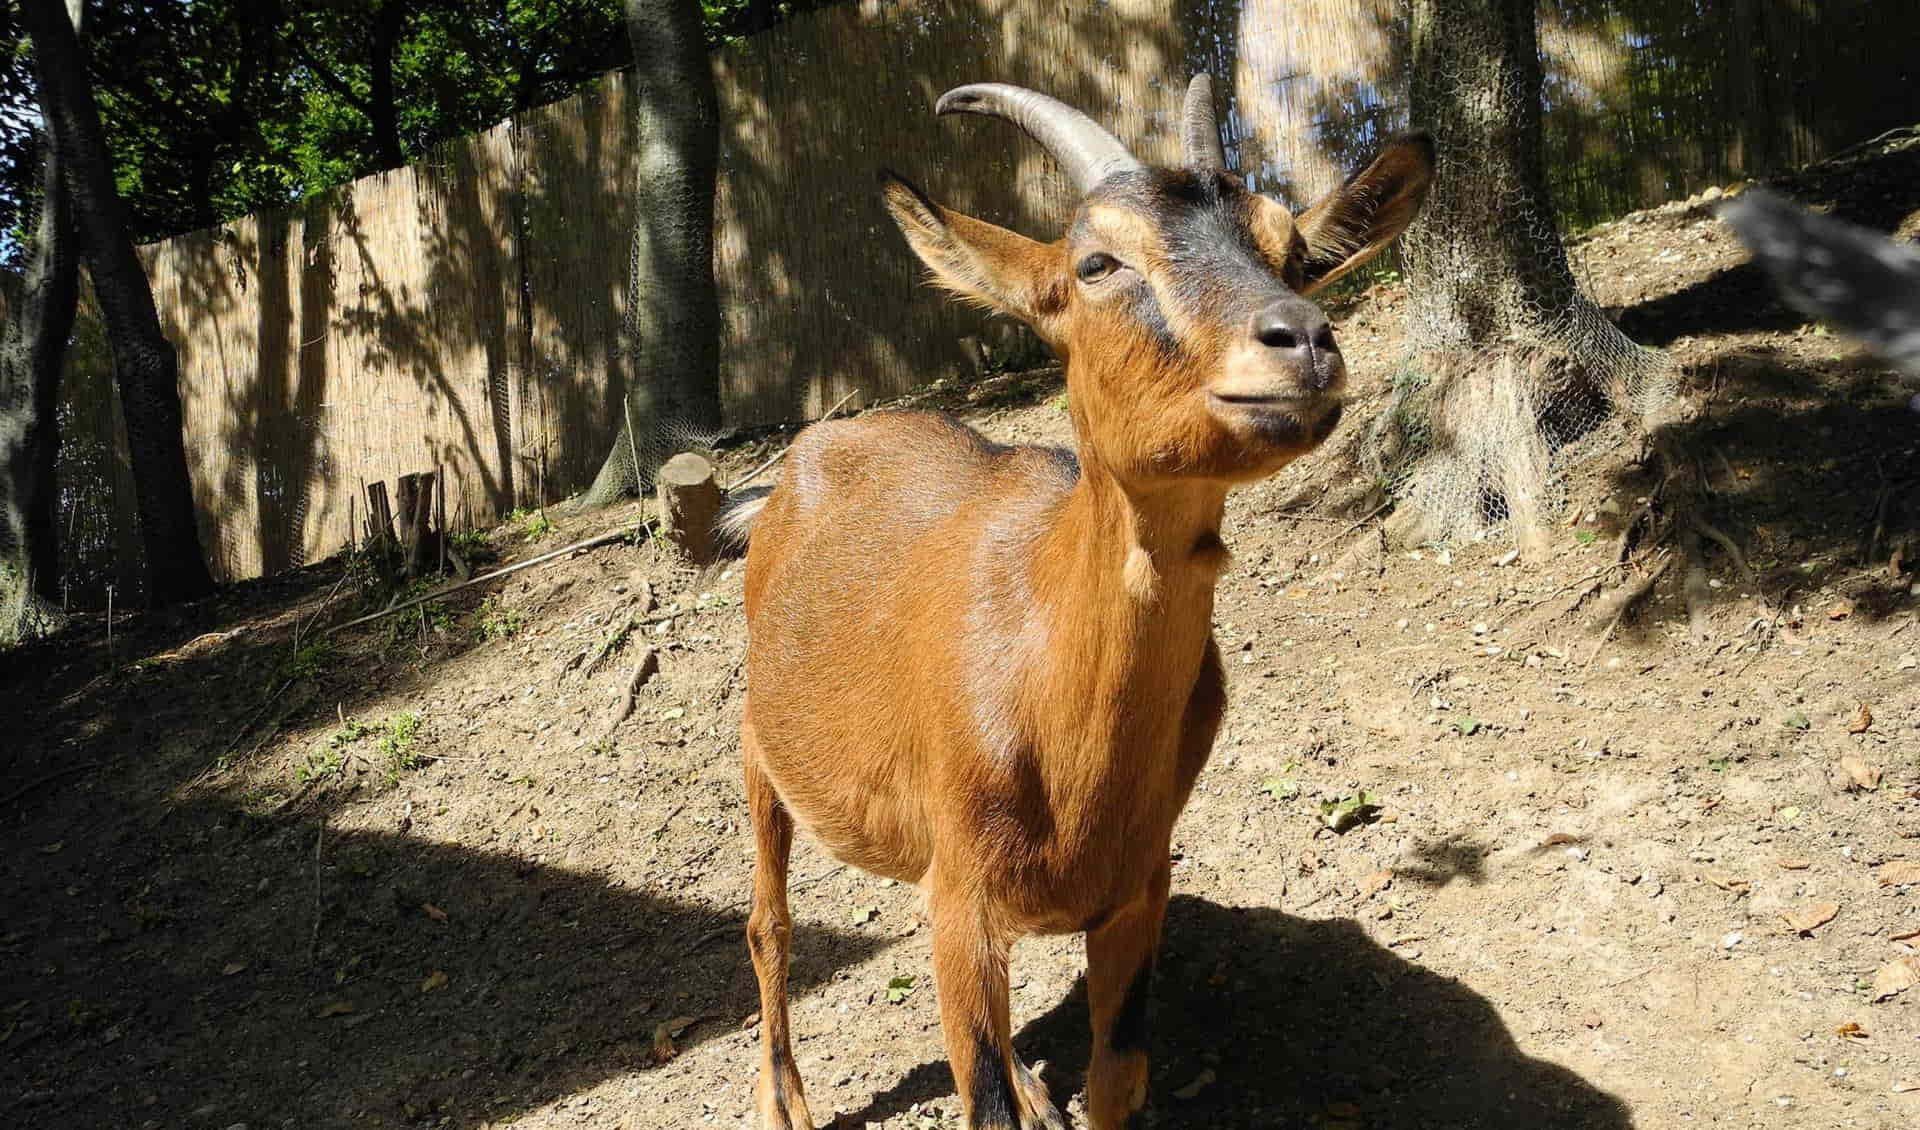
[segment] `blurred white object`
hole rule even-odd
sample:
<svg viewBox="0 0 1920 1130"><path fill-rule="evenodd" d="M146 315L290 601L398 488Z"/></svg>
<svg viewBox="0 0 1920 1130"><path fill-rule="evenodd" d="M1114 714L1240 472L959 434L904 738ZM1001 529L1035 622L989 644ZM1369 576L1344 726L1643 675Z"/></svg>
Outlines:
<svg viewBox="0 0 1920 1130"><path fill-rule="evenodd" d="M1901 369L1909 380L1920 380L1920 252L1867 229L1814 213L1763 190L1750 190L1720 209L1719 217L1733 228L1792 306L1859 339ZM1920 414L1920 394L1915 394L1908 407Z"/></svg>

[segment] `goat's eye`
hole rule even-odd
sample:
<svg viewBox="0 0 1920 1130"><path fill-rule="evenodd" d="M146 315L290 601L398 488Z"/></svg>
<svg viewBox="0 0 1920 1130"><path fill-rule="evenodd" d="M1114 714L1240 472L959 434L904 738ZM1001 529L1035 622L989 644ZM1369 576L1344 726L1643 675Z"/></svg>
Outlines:
<svg viewBox="0 0 1920 1130"><path fill-rule="evenodd" d="M1120 266L1119 262L1109 255L1098 251L1085 257L1077 264L1076 273L1079 280L1085 283L1095 282L1109 275Z"/></svg>

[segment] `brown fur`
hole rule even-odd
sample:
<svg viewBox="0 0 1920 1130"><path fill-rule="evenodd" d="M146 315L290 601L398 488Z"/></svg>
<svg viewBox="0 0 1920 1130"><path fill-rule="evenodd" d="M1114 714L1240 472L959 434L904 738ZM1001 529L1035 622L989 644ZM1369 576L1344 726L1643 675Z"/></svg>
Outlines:
<svg viewBox="0 0 1920 1130"><path fill-rule="evenodd" d="M1228 557L1217 533L1229 486L1270 474L1323 439L1337 413L1338 388L1311 384L1305 362L1251 341L1248 314L1316 282L1310 264L1340 271L1399 231L1374 224L1370 202L1425 189L1359 178L1320 213L1342 248L1314 247L1314 229L1272 216L1250 227L1255 202L1230 174L1153 171L1092 195L1065 239L1047 245L943 209L901 181L887 187L889 209L940 286L1028 321L1065 359L1078 455L996 446L944 416L891 412L810 427L793 444L783 480L753 521L746 573L750 684L742 736L747 794L759 850L749 937L763 1002L760 1114L766 1130L812 1126L788 1047L786 859L796 822L845 862L925 888L933 922L933 958L948 1052L971 1128L1004 1124L1009 1095L1024 1130L1065 1124L1010 1046L1007 958L1018 936L1086 930L1094 1049L1088 1080L1089 1125L1114 1130L1145 1101L1144 994L1168 894L1170 832L1207 757L1225 700L1222 666L1210 632L1214 584ZM1192 274L1192 254L1173 255L1183 225L1223 234L1223 267ZM1267 389L1273 402L1221 402L1207 390L1232 372L1235 390ZM1123 265L1090 283L1075 269L1096 251Z"/></svg>

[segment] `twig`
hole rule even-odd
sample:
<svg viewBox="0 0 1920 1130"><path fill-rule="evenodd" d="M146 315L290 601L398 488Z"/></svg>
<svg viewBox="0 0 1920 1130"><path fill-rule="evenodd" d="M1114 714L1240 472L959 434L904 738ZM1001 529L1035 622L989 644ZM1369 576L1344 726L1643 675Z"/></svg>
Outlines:
<svg viewBox="0 0 1920 1130"><path fill-rule="evenodd" d="M95 761L71 765L38 778L0 798L0 806L10 804L37 789L56 780L100 767L105 762Z"/></svg>
<svg viewBox="0 0 1920 1130"><path fill-rule="evenodd" d="M634 429L630 401L623 397L622 404L626 425L627 437L629 442L630 458L633 464L635 495L644 498L644 492L642 488L642 469L637 447L637 437Z"/></svg>
<svg viewBox="0 0 1920 1130"><path fill-rule="evenodd" d="M324 815L316 828L314 852L314 907L313 922L310 936L309 957L309 964L316 962L322 914L322 881L321 856L326 820Z"/></svg>
<svg viewBox="0 0 1920 1130"><path fill-rule="evenodd" d="M713 942L744 929L740 924L730 924L709 931L701 936L680 955L683 958L692 955Z"/></svg>
<svg viewBox="0 0 1920 1130"><path fill-rule="evenodd" d="M1340 540L1349 534L1363 527L1376 516L1387 509L1393 504L1391 498L1339 532L1315 544L1304 551L1309 555L1328 545Z"/></svg>
<svg viewBox="0 0 1920 1130"><path fill-rule="evenodd" d="M304 625L296 628L293 640L293 649L297 653L302 637L311 629L338 593L350 574L350 570L343 569L341 576L317 609Z"/></svg>
<svg viewBox="0 0 1920 1130"><path fill-rule="evenodd" d="M725 487L725 493L731 493L757 477L785 457L791 446L789 445ZM856 389L845 396L825 412L820 419L828 419L860 390Z"/></svg>
<svg viewBox="0 0 1920 1130"><path fill-rule="evenodd" d="M687 808L687 802L681 802L661 822L653 831L650 838L655 841L659 840L672 820L679 814Z"/></svg>
<svg viewBox="0 0 1920 1130"><path fill-rule="evenodd" d="M1603 985L1602 988L1609 990L1619 987L1646 975L1654 971L1660 967L1660 963L1656 963L1620 979Z"/></svg>
<svg viewBox="0 0 1920 1130"><path fill-rule="evenodd" d="M326 629L320 634L328 635L439 599L473 586L577 552L613 542L628 537L630 531L621 529L590 537L536 557L448 586L443 587L404 603Z"/></svg>

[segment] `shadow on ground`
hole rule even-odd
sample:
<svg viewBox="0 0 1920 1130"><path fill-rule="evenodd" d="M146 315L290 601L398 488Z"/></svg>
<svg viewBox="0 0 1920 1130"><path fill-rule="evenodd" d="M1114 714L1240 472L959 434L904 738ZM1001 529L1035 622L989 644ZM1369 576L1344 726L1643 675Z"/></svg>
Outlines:
<svg viewBox="0 0 1920 1130"><path fill-rule="evenodd" d="M1266 908L1233 908L1182 895L1171 904L1154 1000L1153 1104L1162 1126L1267 1127L1296 1125L1471 1128L1548 1127L1558 1130L1628 1130L1633 1124L1624 1104L1571 1071L1520 1052L1493 1004L1460 982L1440 976L1377 945L1350 919L1307 920ZM1022 1058L1049 1060L1045 1078L1061 1105L1082 1087L1089 1046L1083 982L1061 1003L1015 1035ZM837 1126L860 1126L932 1099L952 1106L953 1085L945 1062L925 1063ZM1173 1096L1209 1069L1215 1077L1188 1100Z"/></svg>
<svg viewBox="0 0 1920 1130"><path fill-rule="evenodd" d="M617 876L569 865L560 810L570 796L528 776L487 782L502 815L493 830L459 824L465 805L427 802L372 828L346 787L321 789L287 806L202 777L219 762L247 763L282 722L362 715L378 697L436 677L395 645L393 660L340 662L281 686L295 624L314 617L339 563L233 589L203 606L121 622L110 654L97 624L8 656L0 668L0 697L31 694L34 708L12 716L0 764L0 1095L20 1125L333 1127L419 1124L461 1129L497 1124L616 1077L638 1087L671 1056L655 1050L655 1029L668 1023L676 1051L730 1034L758 1003L743 937L745 907L680 893L694 862L638 824L595 829L632 847L633 871ZM801 995L887 942L811 925L796 941L793 984ZM239 621L245 630L205 636L207 627Z"/></svg>

